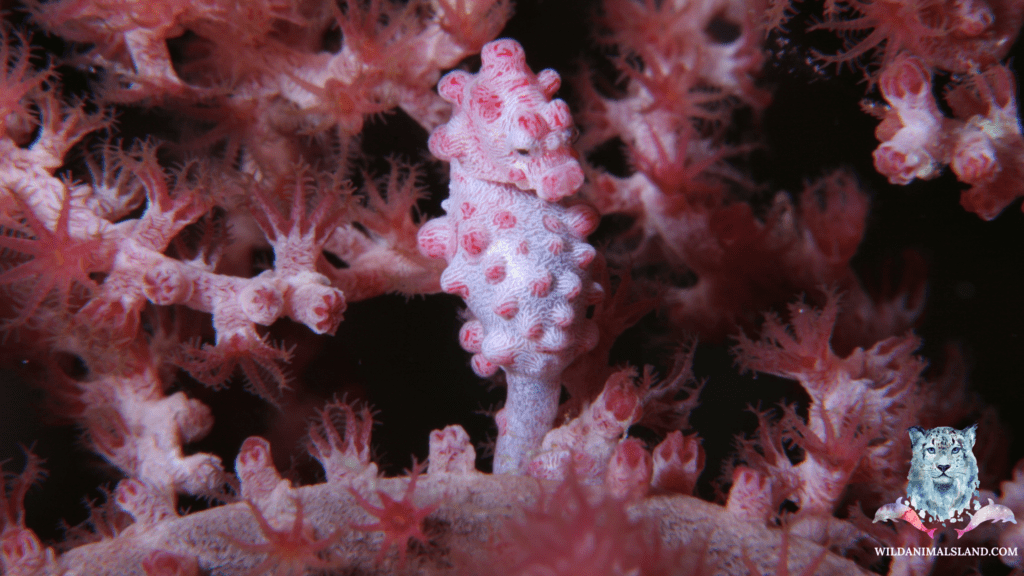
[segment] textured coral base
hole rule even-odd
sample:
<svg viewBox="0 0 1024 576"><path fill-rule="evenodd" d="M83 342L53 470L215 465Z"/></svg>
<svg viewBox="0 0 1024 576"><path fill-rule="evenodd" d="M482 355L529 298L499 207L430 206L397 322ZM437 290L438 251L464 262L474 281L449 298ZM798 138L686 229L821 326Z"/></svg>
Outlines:
<svg viewBox="0 0 1024 576"><path fill-rule="evenodd" d="M471 474L439 477L420 476L415 502L421 507L440 500L444 503L424 522L429 546L411 545L405 570L396 570L396 551L390 551L379 565L375 561L382 538L381 532L347 531L340 540L334 556L345 558L337 574L392 574L406 572L427 575L474 573L467 566L501 566L500 546L502 521L517 519L522 509L535 506L541 489L552 490L555 484L524 477ZM155 548L198 558L201 569L216 575L244 575L265 558L241 550L222 535L229 532L236 541L257 542L264 541L247 505L234 503L159 524L134 534L130 529L118 538L76 548L57 560L67 575L145 575L140 563ZM760 574L776 573L783 532L734 519L723 507L688 496L660 496L645 499L630 507L630 516L655 520L666 546L686 549L680 559L690 562L704 558L698 574L749 574L744 558L749 558ZM307 524L322 536L347 525L364 523L367 517L344 485L323 484L295 489L293 494L303 500ZM822 552L819 546L794 535L789 535L788 574L798 574ZM868 574L852 562L827 552L814 574ZM377 479L376 488L399 498L408 484L405 478ZM691 574L695 568L680 568L679 574Z"/></svg>

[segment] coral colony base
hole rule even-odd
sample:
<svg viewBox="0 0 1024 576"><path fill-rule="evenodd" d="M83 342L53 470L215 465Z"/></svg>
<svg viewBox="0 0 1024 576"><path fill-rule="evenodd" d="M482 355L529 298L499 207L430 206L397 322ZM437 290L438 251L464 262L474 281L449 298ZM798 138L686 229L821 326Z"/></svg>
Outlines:
<svg viewBox="0 0 1024 576"><path fill-rule="evenodd" d="M1011 422L1021 407L1024 154L1010 54L1024 15L1021 0L619 0L511 3L507 0L120 0L7 1L0 36L0 459L0 567L5 576L100 575L492 574L570 576L1004 573L1024 567L1024 459Z"/></svg>

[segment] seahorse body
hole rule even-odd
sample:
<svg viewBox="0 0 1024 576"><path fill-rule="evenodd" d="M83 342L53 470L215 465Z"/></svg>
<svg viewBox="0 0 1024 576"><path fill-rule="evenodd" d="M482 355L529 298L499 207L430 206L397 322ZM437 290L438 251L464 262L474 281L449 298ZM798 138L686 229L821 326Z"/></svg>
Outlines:
<svg viewBox="0 0 1024 576"><path fill-rule="evenodd" d="M448 266L440 279L443 291L463 297L473 317L460 330L460 344L473 354L472 365L477 374L486 377L504 369L508 384L508 397L500 418L494 472L521 472L528 454L537 447L556 416L562 371L580 354L596 346L598 335L595 323L585 317L587 307L601 301L604 291L588 272L597 252L584 240L598 224L598 214L587 205L567 200L583 184L583 174L571 146L572 118L564 101L550 99L560 83L557 73L548 69L535 76L526 64L522 47L515 40L501 39L483 46L481 71L475 75L455 70L441 79L437 90L454 108L450 121L434 130L428 144L433 155L451 163L450 196L442 205L447 215L424 224L418 237L421 250L427 255L446 259Z"/></svg>

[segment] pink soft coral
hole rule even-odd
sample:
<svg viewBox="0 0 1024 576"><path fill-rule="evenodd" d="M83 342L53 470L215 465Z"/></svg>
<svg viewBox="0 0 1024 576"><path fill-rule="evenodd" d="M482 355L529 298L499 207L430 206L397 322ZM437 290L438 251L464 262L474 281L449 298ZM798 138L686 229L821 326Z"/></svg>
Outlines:
<svg viewBox="0 0 1024 576"><path fill-rule="evenodd" d="M913 401L924 362L912 354L921 342L911 335L886 339L867 350L858 348L843 359L833 352L830 342L839 307L838 295L829 292L823 309L814 309L803 301L789 305L789 325L784 324L774 315L767 315L759 342L740 335L735 351L741 368L797 380L811 398L806 421L790 407L785 407L782 421L775 427L762 414L758 453L747 449L746 456L761 467L762 473L789 482L802 516L831 515L856 470L882 485L890 485L898 473L888 456L893 447L901 445L904 430L912 420L915 410ZM793 466L783 447L784 441L791 441L805 450L805 460ZM761 504L737 504L744 509L772 508ZM766 496L768 492L752 491L754 495Z"/></svg>
<svg viewBox="0 0 1024 576"><path fill-rule="evenodd" d="M681 551L665 546L657 536L657 526L643 521L631 520L624 501L591 492L571 473L552 491L542 495L539 501L525 511L523 520L508 522L499 550L502 554L488 567L492 573L504 576L542 574L554 576L622 576L633 574L656 576L686 573ZM700 561L694 557L692 563Z"/></svg>
<svg viewBox="0 0 1024 576"><path fill-rule="evenodd" d="M416 489L421 467L414 464L403 497L398 501L384 491L378 490L376 494L381 503L380 507L373 505L356 490L350 487L349 491L360 507L376 518L377 522L371 524L353 525L354 529L383 533L384 538L376 559L378 564L393 546L397 546L399 555L398 568L401 569L405 563L407 546L411 539L426 545L427 537L423 531L423 521L438 508L438 503L420 507L415 504L413 499L416 494Z"/></svg>
<svg viewBox="0 0 1024 576"><path fill-rule="evenodd" d="M854 62L873 51L883 70L904 53L923 59L927 65L958 72L966 72L974 65L989 65L1005 55L1009 48L1008 38L1015 34L1021 18L1019 3L998 0L989 2L982 0L912 0L908 1L892 0L829 0L826 4L826 20L814 27L838 32L847 42L846 51L834 56L818 55L822 60L833 63ZM870 33L862 37L856 36L858 31L871 29Z"/></svg>
<svg viewBox="0 0 1024 576"><path fill-rule="evenodd" d="M24 448L26 462L23 471L19 474L9 474L0 470L0 566L6 576L28 576L44 569L52 569L54 560L53 551L45 547L33 531L27 528L25 522L24 500L29 488L45 476L45 472L41 466L42 461L29 450Z"/></svg>
<svg viewBox="0 0 1024 576"><path fill-rule="evenodd" d="M247 542L228 537L234 546L250 553L265 555L265 560L245 572L254 576L269 574L273 576L303 576L311 569L322 570L342 566L341 561L331 557L330 548L336 545L339 537L343 532L342 527L323 537L317 537L312 528L306 524L304 516L304 505L300 497L294 497L293 502L295 510L291 526L283 528L276 528L259 508L249 500L245 501L259 527L263 542Z"/></svg>
<svg viewBox="0 0 1024 576"><path fill-rule="evenodd" d="M26 223L25 227L16 226L0 235L0 247L12 254L17 254L21 261L13 267L0 273L0 285L10 286L14 293L18 308L16 316L4 322L8 329L24 323L35 316L45 301L52 298L56 307L65 311L75 306L71 300L75 288L90 292L98 287L89 274L102 270L109 265L109 249L98 235L81 238L73 234L70 221L71 198L64 198L52 229L36 215L34 210L21 196L22 192L12 191L10 197L19 210L16 215Z"/></svg>
<svg viewBox="0 0 1024 576"><path fill-rule="evenodd" d="M1024 141L1019 124L1013 75L1005 66L992 66L983 73L975 72L947 92L946 99L953 111L953 118L946 117L940 110L933 94L932 75L922 60L912 57L899 57L882 70L879 83L881 94L889 105L887 109L867 108L883 120L875 132L882 144L873 152L876 169L894 184L907 184L916 178L929 179L938 176L942 167L948 164L959 180L973 186L961 194L961 203L964 208L987 220L994 219L1014 200L1024 194Z"/></svg>

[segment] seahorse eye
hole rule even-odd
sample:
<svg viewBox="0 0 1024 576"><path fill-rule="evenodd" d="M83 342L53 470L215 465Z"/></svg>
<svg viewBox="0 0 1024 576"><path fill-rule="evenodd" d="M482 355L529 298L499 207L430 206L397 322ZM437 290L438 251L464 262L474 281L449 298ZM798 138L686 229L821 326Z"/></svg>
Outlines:
<svg viewBox="0 0 1024 576"><path fill-rule="evenodd" d="M519 149L515 149L515 152L522 156L528 156L529 154L529 149L520 148Z"/></svg>

